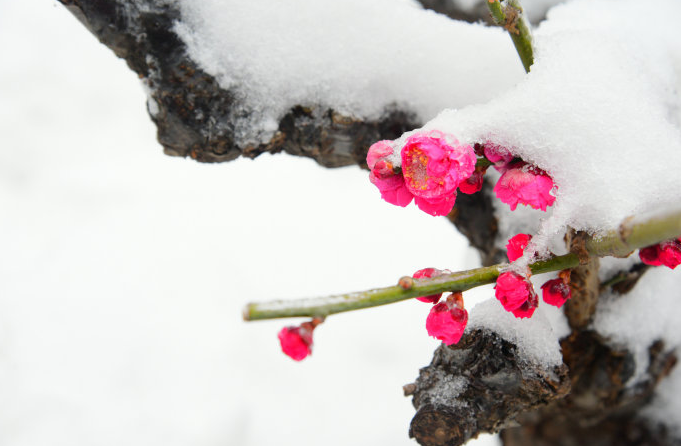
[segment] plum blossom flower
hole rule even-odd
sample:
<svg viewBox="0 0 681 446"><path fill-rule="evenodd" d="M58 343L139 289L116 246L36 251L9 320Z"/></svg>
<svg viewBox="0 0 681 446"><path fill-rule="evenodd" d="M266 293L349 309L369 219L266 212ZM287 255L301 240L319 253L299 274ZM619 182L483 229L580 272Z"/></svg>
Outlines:
<svg viewBox="0 0 681 446"><path fill-rule="evenodd" d="M487 159L492 162L496 170L503 174L507 170L508 166L514 158L514 155L507 149L501 146L488 142L484 146L484 154Z"/></svg>
<svg viewBox="0 0 681 446"><path fill-rule="evenodd" d="M548 304L558 308L562 307L565 302L572 297L572 292L569 285L562 279L552 279L547 281L541 287L541 295L543 300Z"/></svg>
<svg viewBox="0 0 681 446"><path fill-rule="evenodd" d="M506 246L508 259L512 262L523 256L524 250L527 246L531 238L530 234L525 234L521 233L516 235L509 239Z"/></svg>
<svg viewBox="0 0 681 446"><path fill-rule="evenodd" d="M311 321L302 323L300 326L290 326L282 328L278 334L278 338L280 342L281 348L284 353L296 361L300 361L311 354L313 342L313 332L317 325L321 323L322 319L316 318Z"/></svg>
<svg viewBox="0 0 681 446"><path fill-rule="evenodd" d="M659 266L664 265L671 269L675 269L681 262L681 238L668 240L658 244L639 249L639 257L643 263L653 266Z"/></svg>
<svg viewBox="0 0 681 446"><path fill-rule="evenodd" d="M471 176L467 179L463 181L459 184L459 189L462 193L467 194L473 194L481 190L483 185L484 175L488 167L489 166L484 166L484 167L476 165L475 170Z"/></svg>
<svg viewBox="0 0 681 446"><path fill-rule="evenodd" d="M530 318L538 305L538 299L531 283L527 278L517 273L508 271L499 275L495 287L495 295L502 305L505 310L513 313L516 318Z"/></svg>
<svg viewBox="0 0 681 446"><path fill-rule="evenodd" d="M426 321L426 328L429 335L449 345L458 343L464 332L468 319L468 313L463 307L463 301L461 293L453 293L444 301L437 304L432 307Z"/></svg>
<svg viewBox="0 0 681 446"><path fill-rule="evenodd" d="M402 207L406 207L412 201L413 196L405 186L404 179L401 175L397 175L381 179L375 176L373 172L370 175L370 180L379 190L383 199L389 203Z"/></svg>
<svg viewBox="0 0 681 446"><path fill-rule="evenodd" d="M383 199L392 204L403 207L407 206L412 201L413 196L406 187L403 176L394 167L389 158L393 155L394 151L389 141L383 140L375 143L370 147L367 156L367 164L371 171L370 176L370 180L379 190Z"/></svg>
<svg viewBox="0 0 681 446"><path fill-rule="evenodd" d="M544 171L536 167L522 161L517 161L510 164L495 186L494 191L498 198L503 202L509 204L511 210L515 210L518 204L524 204L543 211L554 203L555 198L551 193L554 183L551 177Z"/></svg>
<svg viewBox="0 0 681 446"><path fill-rule="evenodd" d="M448 270L441 270L434 268L426 268L417 271L413 274L413 278L417 279L424 278L429 278L436 277L449 272ZM422 302L430 303L435 304L441 299L442 293L437 294L417 297L414 298Z"/></svg>
<svg viewBox="0 0 681 446"><path fill-rule="evenodd" d="M390 143L392 142L388 140L383 140L372 144L368 150L366 161L369 168L373 171L378 161L384 161L394 153L394 150Z"/></svg>
<svg viewBox="0 0 681 446"><path fill-rule="evenodd" d="M447 215L453 207L456 199L456 191L460 184L471 176L475 170L475 166L477 159L473 150L469 145L459 143L453 136L434 131L427 134L423 133L414 134L408 138L401 152L402 170L406 187L415 198L415 203L420 209L429 214L435 216Z"/></svg>
<svg viewBox="0 0 681 446"><path fill-rule="evenodd" d="M530 318L533 314L535 310L538 306L538 299L537 294L533 292L528 298L520 307L510 312L517 318Z"/></svg>

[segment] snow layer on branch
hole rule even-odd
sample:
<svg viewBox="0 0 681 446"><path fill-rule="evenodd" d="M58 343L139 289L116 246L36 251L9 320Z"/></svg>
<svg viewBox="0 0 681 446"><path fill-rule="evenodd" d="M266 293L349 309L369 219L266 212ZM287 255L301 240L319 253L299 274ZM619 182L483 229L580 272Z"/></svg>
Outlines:
<svg viewBox="0 0 681 446"><path fill-rule="evenodd" d="M674 349L678 350L681 346L681 325L678 320L681 295L681 267L672 271L664 267L656 267L645 273L638 282L635 288L624 296L614 295L600 301L593 326L601 335L605 336L615 345L620 345L633 352L636 364L635 374L627 384L632 387L648 377L646 371L649 364L649 349L652 343L662 339L666 350ZM681 400L678 396L681 389L681 368L677 365L669 376L663 380L655 390L655 396L651 404L642 414L653 422L666 425L671 430L673 435L681 435Z"/></svg>
<svg viewBox="0 0 681 446"><path fill-rule="evenodd" d="M446 110L424 127L450 132L465 142L491 141L509 148L517 155L549 172L558 186L556 204L541 225L537 241L546 244L567 225L592 232L614 228L627 216L678 206L681 184L678 180L678 167L681 163L680 103L678 91L681 62L681 38L676 17L666 12L678 9L678 2L671 0L644 2L630 0L616 1L583 0L555 6L534 34L536 50L535 64L522 83L485 104L467 107L461 110Z"/></svg>
<svg viewBox="0 0 681 446"><path fill-rule="evenodd" d="M431 11L423 10L414 0L291 0L284 2L276 0L178 0L183 17L174 29L187 45L190 57L207 72L216 77L223 88L234 90L243 102L243 109L234 115L238 142L268 140L277 128L279 119L294 105L330 107L342 113L364 118L376 118L392 103L415 111L423 122L430 119L443 109L487 101L521 80L523 71L510 40L503 29L455 21Z"/></svg>
<svg viewBox="0 0 681 446"><path fill-rule="evenodd" d="M641 277L633 290L624 295L612 295L600 300L593 324L596 330L615 344L620 344L633 352L636 362L636 371L629 384L633 385L645 377L649 361L648 349L655 340L663 340L667 349L681 346L681 324L679 324L679 303L681 299L681 268L672 271L665 267L657 267L651 269ZM681 412L679 412L679 422L681 423Z"/></svg>
<svg viewBox="0 0 681 446"><path fill-rule="evenodd" d="M530 319L517 319L509 312L505 311L496 299L492 298L474 306L470 313L467 331L479 328L490 329L504 339L516 345L520 356L532 362L548 368L562 364L562 356L557 333L552 327L551 323L544 313L545 305L541 304Z"/></svg>
<svg viewBox="0 0 681 446"><path fill-rule="evenodd" d="M643 410L641 415L653 422L665 425L671 432L671 434L677 438L681 437L681 398L678 397L681 395L681 368L677 365L672 371L669 376L660 383L656 389L656 393L654 398L650 405Z"/></svg>

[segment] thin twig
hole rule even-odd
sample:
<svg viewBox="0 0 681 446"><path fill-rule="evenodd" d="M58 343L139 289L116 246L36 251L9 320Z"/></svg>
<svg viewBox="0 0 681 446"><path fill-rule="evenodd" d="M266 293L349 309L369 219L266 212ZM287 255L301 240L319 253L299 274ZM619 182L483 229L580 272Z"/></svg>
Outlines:
<svg viewBox="0 0 681 446"><path fill-rule="evenodd" d="M526 72L529 72L534 60L531 31L528 24L522 13L522 8L517 0L507 0L504 2L505 6L500 5L502 0L494 0L487 3L491 14L496 23L507 30L513 42Z"/></svg>
<svg viewBox="0 0 681 446"><path fill-rule="evenodd" d="M389 304L416 297L446 292L464 291L479 286L496 282L497 276L508 267L507 262L496 265L448 274L428 279L413 279L413 281L402 281L402 286L398 285L358 292L324 297L283 301L274 301L248 304L244 309L243 316L246 321L292 317L323 317L337 313ZM626 256L636 249L658 243L681 235L681 210L666 215L654 217L638 223L629 218L615 231L611 231L600 237L592 237L586 240L585 247L589 255L593 257L615 256L620 257ZM577 267L581 261L575 252L564 255L533 262L529 266L533 274L537 274Z"/></svg>

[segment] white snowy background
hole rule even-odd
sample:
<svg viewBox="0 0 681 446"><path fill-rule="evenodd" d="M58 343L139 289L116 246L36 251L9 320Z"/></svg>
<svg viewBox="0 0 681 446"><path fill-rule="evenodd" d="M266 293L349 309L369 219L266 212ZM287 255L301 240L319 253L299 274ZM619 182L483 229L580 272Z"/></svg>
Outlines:
<svg viewBox="0 0 681 446"><path fill-rule="evenodd" d="M398 277L429 265L453 270L476 266L479 259L444 218L431 218L414 208L400 209L381 201L365 173L356 168L325 170L309 160L279 155L210 166L165 156L155 138L155 129L145 111L145 94L136 76L56 1L0 0L0 371L0 445L94 445L412 445L406 434L414 410L401 390L429 360L438 343L425 334L424 322L429 306L414 301L334 317L317 330L313 357L296 364L280 352L275 334L286 321L247 323L241 321L241 308L247 301L320 295L392 284ZM492 295L483 288L477 296Z"/></svg>

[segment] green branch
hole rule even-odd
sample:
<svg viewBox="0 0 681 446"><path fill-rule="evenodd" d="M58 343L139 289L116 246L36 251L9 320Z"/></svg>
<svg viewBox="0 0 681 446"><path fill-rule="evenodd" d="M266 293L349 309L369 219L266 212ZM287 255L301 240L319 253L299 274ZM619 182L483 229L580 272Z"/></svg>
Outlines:
<svg viewBox="0 0 681 446"><path fill-rule="evenodd" d="M507 30L512 40L526 72L529 72L534 60L532 42L532 38L529 26L522 13L522 8L517 0L506 0L503 8L500 0L487 1L487 5L495 22Z"/></svg>
<svg viewBox="0 0 681 446"><path fill-rule="evenodd" d="M510 265L503 263L496 265L448 274L429 279L402 280L403 285L399 285L346 294L318 298L251 303L244 308L243 316L246 321L292 317L323 317L337 313L389 304L416 297L446 292L465 291L475 287L495 282L499 274ZM676 212L638 222L633 219L628 219L622 223L617 231L611 231L600 237L593 237L586 240L585 248L589 255L597 257L611 256L624 257L638 248L652 245L681 235L681 210ZM533 274L538 274L572 268L579 265L579 256L573 252L565 255L552 257L548 259L534 262L529 265Z"/></svg>

